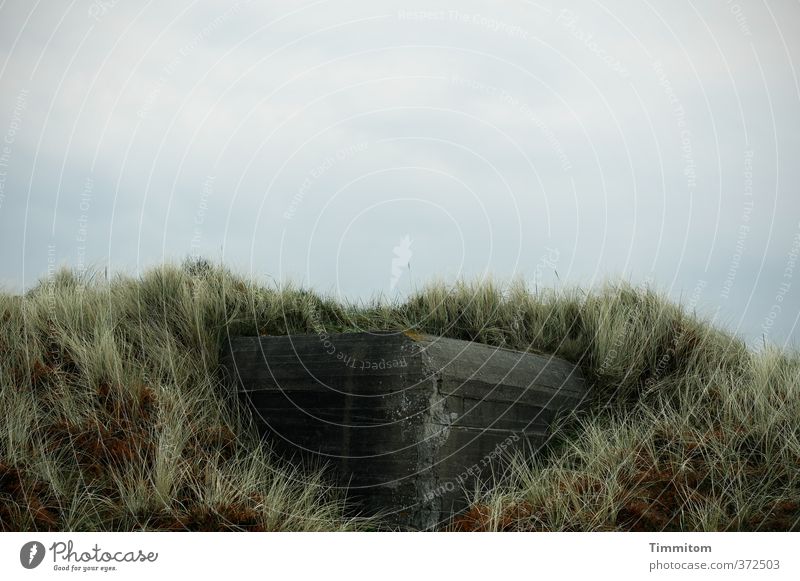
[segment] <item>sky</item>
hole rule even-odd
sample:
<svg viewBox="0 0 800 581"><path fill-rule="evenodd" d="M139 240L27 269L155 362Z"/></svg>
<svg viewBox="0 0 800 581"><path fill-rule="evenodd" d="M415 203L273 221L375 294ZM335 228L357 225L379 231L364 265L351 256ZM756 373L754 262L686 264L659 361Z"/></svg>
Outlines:
<svg viewBox="0 0 800 581"><path fill-rule="evenodd" d="M657 289L754 345L798 346L800 307L800 89L798 74L800 3L740 0L573 2L484 1L132 2L128 0L0 1L0 287L18 293L65 265L78 271L138 273L165 262L201 255L264 281L291 281L346 299L400 298L431 281L524 279L533 287L595 287L619 278Z"/></svg>

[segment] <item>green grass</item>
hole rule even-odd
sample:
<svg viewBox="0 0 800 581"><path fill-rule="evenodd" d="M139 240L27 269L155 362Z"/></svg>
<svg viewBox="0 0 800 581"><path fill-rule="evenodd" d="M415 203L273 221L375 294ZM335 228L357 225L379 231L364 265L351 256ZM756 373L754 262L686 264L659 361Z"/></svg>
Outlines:
<svg viewBox="0 0 800 581"><path fill-rule="evenodd" d="M800 357L772 349L754 354L738 339L689 314L654 291L618 282L590 292L575 290L532 292L519 282L503 286L492 282L430 285L403 303L344 304L295 287L270 288L201 261L151 270L139 278L118 277L107 283L62 271L23 296L0 295L0 530L355 530L378 526L372 521L346 517L345 501L317 470L289 466L262 449L246 412L231 407L218 358L227 334L272 334L409 329L516 349L555 354L580 365L591 385L593 401L586 411L559 424L548 452L539 458L515 457L503 475L475 494L473 507L451 525L459 530L800 530Z"/></svg>

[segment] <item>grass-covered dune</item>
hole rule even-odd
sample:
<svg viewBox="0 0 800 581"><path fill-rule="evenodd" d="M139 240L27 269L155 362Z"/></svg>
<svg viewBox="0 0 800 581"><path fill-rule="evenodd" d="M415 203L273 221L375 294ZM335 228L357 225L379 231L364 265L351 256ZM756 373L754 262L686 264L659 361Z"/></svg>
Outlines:
<svg viewBox="0 0 800 581"><path fill-rule="evenodd" d="M457 530L800 530L800 357L775 350L749 351L740 340L707 324L651 290L618 283L587 293L578 290L531 292L521 284L501 286L488 282L427 287L402 304L345 305L300 288L270 288L201 262L153 269L139 278L118 277L111 281L80 280L65 270L21 297L0 293L0 530L347 530L376 527L377 523L348 517L344 499L327 486L324 474L282 464L261 447L245 412L231 408L218 358L227 334L321 333L354 330L413 330L536 352L553 353L581 365L592 386L593 402L586 411L560 425L546 454L537 459L517 457L502 477L475 494L473 507L449 526Z"/></svg>

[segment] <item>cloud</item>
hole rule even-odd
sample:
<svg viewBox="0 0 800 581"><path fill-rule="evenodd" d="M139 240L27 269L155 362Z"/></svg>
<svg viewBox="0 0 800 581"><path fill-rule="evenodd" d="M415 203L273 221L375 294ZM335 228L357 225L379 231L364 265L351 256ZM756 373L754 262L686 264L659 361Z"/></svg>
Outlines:
<svg viewBox="0 0 800 581"><path fill-rule="evenodd" d="M359 298L384 290L395 246L405 235L414 240L413 280L420 283L435 276L533 276L547 248L558 250L558 280L591 285L609 276L652 277L678 299L701 280L709 312L740 319L739 330L748 337L759 337L764 317L769 316L795 233L800 200L795 196L799 89L793 60L800 48L786 25L797 18L797 5L757 6L728 4L652 6L630 1L607 7L587 2L529 4L440 1L417 6L405 2L199 3L59 2L42 9L18 0L4 3L0 15L0 134L7 133L21 91L27 102L13 141L0 202L0 242L9 250L0 264L0 278L15 288L30 285L47 272L48 244L55 244L60 262L105 263L130 271L195 251L217 255L256 273L297 278ZM790 315L771 331L775 341L797 336ZM800 308L786 298L789 315Z"/></svg>

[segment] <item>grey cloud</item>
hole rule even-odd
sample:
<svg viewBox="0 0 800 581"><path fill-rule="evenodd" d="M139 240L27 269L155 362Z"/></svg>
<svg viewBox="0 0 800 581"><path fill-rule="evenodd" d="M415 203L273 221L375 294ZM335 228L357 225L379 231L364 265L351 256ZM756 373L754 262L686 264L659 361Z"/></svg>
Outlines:
<svg viewBox="0 0 800 581"><path fill-rule="evenodd" d="M640 281L650 276L677 300L703 286L699 308L756 342L773 309L798 229L797 165L793 163L800 126L795 58L800 48L787 24L797 19L798 5L664 5L655 6L631 1L597 4L441 2L322 2L296 6L278 2L181 2L145 7L131 2L57 2L34 11L25 1L8 1L0 11L0 140L12 121L17 97L25 89L27 105L14 140L0 203L1 280L14 289L29 285L47 272L47 245L54 242L60 261L104 264L130 271L195 252L219 256L254 274L290 277L355 298L390 291L401 294L434 277L478 276L487 271L506 278L519 275L551 284L594 284L611 275ZM795 340L799 281L793 281L777 320L769 325L769 341ZM394 249L405 236L411 237L411 272L390 290ZM753 150L752 195L745 194L745 152ZM543 269L540 261L554 248L559 260ZM93 185L88 207L83 198L88 179Z"/></svg>

